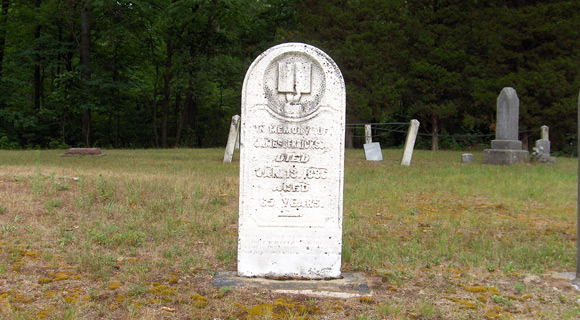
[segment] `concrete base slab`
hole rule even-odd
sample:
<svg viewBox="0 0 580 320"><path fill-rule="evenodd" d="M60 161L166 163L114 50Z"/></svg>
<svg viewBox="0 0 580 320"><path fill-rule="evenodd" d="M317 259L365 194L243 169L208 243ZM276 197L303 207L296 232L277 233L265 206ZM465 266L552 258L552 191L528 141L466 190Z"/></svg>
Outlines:
<svg viewBox="0 0 580 320"><path fill-rule="evenodd" d="M342 273L342 279L320 280L277 280L261 278L255 278L239 277L235 271L216 271L212 285L220 287L225 287L230 286L236 288L256 288L265 289L287 293L292 293L319 296L345 298L362 296L371 294L366 279L361 274L353 273Z"/></svg>
<svg viewBox="0 0 580 320"><path fill-rule="evenodd" d="M552 277L556 278L560 278L570 280L572 280L576 278L576 274L573 272L564 272L562 273L557 273L552 275Z"/></svg>
<svg viewBox="0 0 580 320"><path fill-rule="evenodd" d="M556 160L556 158L551 156L541 156L537 161L541 163L551 164L555 164Z"/></svg>
<svg viewBox="0 0 580 320"><path fill-rule="evenodd" d="M504 165L510 165L522 163L526 163L529 153L530 152L523 150L507 150L489 149L485 149L483 156L483 164Z"/></svg>
<svg viewBox="0 0 580 320"><path fill-rule="evenodd" d="M572 286L573 286L578 290L580 290L580 279L576 277L576 273L574 272L565 272L561 273L553 274L552 277L557 278L561 278L566 279L571 281Z"/></svg>

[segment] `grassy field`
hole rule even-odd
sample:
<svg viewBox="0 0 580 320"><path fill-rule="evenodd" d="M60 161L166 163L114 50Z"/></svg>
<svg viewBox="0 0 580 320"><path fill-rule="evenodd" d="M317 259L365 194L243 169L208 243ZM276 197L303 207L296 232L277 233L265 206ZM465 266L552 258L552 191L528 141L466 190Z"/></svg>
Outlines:
<svg viewBox="0 0 580 320"><path fill-rule="evenodd" d="M374 294L369 298L335 299L283 294L260 290L213 287L211 283L215 270L236 270L239 160L222 165L223 149L179 149L175 150L105 150L105 157L60 157L63 151L0 151L0 318L7 319L376 319L577 319L580 315L580 295L566 280L553 277L554 272L575 271L576 231L577 159L558 158L556 165L532 164L508 167L481 165L482 153L475 153L475 163L460 164L461 152L415 151L411 167L398 166L402 150L384 150L384 162L366 162L362 150L346 150L342 271L364 273Z"/></svg>

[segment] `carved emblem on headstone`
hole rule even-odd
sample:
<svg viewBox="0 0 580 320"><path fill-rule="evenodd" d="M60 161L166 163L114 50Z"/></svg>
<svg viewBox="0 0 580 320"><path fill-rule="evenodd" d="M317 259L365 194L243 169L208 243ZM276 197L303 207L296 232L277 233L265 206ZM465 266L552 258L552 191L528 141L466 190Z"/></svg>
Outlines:
<svg viewBox="0 0 580 320"><path fill-rule="evenodd" d="M288 52L272 62L267 68L264 77L264 87L268 103L269 109L279 116L289 119L301 119L314 114L318 109L325 87L325 76L319 63L307 54L302 52Z"/></svg>

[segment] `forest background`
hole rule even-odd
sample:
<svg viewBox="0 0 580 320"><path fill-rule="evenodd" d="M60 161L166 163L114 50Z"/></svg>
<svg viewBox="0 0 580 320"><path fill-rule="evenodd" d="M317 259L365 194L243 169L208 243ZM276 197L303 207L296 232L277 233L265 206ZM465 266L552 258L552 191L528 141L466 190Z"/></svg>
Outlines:
<svg viewBox="0 0 580 320"><path fill-rule="evenodd" d="M309 43L322 49L334 59L343 73L347 88L347 123L407 122L414 117L420 121L422 136L417 145L424 148L484 149L494 137L476 138L467 137L439 138L448 135L482 135L495 133L496 98L503 87L514 87L520 99L520 139L531 146L541 125L549 125L553 151L574 156L577 149L576 109L580 82L580 1L482 0L327 0L28 0L0 0L0 149L82 147L125 148L214 147L225 146L231 116L240 113L241 88L246 70L259 54L278 43L295 41ZM377 137L384 147L398 147L402 142L404 134ZM360 145L364 140L356 138L357 132L350 132L349 144Z"/></svg>

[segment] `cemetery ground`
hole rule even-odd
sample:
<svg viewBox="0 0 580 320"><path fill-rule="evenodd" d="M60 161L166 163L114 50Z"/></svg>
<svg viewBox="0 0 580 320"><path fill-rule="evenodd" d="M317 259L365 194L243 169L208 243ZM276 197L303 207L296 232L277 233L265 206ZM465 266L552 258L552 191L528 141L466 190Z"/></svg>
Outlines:
<svg viewBox="0 0 580 320"><path fill-rule="evenodd" d="M482 152L474 152L475 163L460 163L461 152L415 150L410 168L399 166L401 150L383 150L385 162L366 162L362 150L346 150L342 271L363 273L372 291L372 297L335 298L285 294L256 289L215 288L211 281L216 270L236 270L239 160L236 153L233 164L222 164L223 149L179 149L171 150L107 150L104 157L60 157L63 151L0 151L0 318L7 319L342 319L574 319L580 317L580 294L567 281L552 274L575 271L577 158L558 158L556 165L530 164L515 166L482 165Z"/></svg>

